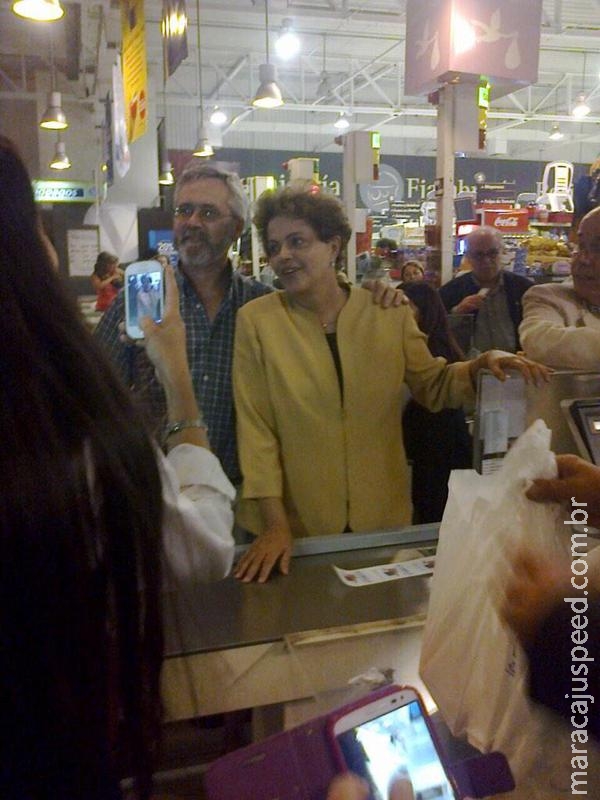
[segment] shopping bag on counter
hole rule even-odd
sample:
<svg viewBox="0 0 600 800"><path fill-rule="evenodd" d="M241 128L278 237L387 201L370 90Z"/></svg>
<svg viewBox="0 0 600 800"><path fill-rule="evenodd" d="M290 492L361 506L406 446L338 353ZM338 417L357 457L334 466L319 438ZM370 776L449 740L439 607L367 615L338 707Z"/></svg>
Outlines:
<svg viewBox="0 0 600 800"><path fill-rule="evenodd" d="M498 472L483 477L471 469L451 473L448 500L441 524L431 595L421 651L420 672L452 733L457 736L466 735L471 744L483 752L499 750L506 754L517 781L532 772L545 749L549 733L548 716L527 699L527 660L514 635L502 625L497 608L500 587L508 569L507 556L523 543L546 554L567 550L570 534L557 504L538 504L526 499L524 491L528 479L556 477L556 463L550 448L551 431L538 419L513 445Z"/></svg>

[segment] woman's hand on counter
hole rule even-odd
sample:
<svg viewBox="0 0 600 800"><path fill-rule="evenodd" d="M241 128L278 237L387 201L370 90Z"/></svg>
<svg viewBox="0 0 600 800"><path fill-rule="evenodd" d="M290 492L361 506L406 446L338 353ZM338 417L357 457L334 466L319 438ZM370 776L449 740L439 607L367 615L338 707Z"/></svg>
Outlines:
<svg viewBox="0 0 600 800"><path fill-rule="evenodd" d="M256 580L260 583L266 582L277 563L280 572L286 576L289 572L293 538L281 498L259 498L259 504L264 523L264 530L244 554L236 566L233 573L235 577L245 582Z"/></svg>
<svg viewBox="0 0 600 800"><path fill-rule="evenodd" d="M249 582L256 580L260 583L266 582L275 566L279 564L279 570L283 575L288 575L292 548L292 538L289 531L280 527L267 529L259 535L242 557L234 569L234 576L244 582Z"/></svg>
<svg viewBox="0 0 600 800"><path fill-rule="evenodd" d="M533 382L537 387L548 381L553 370L539 363L520 355L498 350L489 350L469 362L469 367L472 381L475 386L478 372L483 369L491 371L498 380L505 381L509 376L506 370L516 370L520 372L527 383Z"/></svg>

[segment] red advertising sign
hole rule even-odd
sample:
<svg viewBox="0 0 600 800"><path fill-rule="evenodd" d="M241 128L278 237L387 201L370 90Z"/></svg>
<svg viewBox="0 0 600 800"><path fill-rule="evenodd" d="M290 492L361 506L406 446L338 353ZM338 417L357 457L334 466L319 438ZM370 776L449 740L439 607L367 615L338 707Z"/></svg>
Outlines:
<svg viewBox="0 0 600 800"><path fill-rule="evenodd" d="M519 233L526 233L529 228L529 216L528 211L525 207L524 209L484 209L479 212L482 217L482 224L494 227L504 234Z"/></svg>

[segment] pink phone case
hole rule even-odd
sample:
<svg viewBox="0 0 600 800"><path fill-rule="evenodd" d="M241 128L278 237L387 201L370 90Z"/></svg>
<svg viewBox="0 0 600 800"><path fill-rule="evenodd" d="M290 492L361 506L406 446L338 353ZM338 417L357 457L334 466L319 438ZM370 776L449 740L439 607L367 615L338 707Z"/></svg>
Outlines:
<svg viewBox="0 0 600 800"><path fill-rule="evenodd" d="M403 689L415 691L413 687L392 685L380 689L329 714L314 719L296 728L274 735L263 741L232 752L218 759L209 766L203 778L207 800L324 800L328 787L334 777L347 769L343 756L332 732L336 721L349 713L374 701ZM421 701L428 727L441 760L456 789L458 797L485 797L514 788L514 782L505 758L501 753L492 753L448 767L448 760Z"/></svg>

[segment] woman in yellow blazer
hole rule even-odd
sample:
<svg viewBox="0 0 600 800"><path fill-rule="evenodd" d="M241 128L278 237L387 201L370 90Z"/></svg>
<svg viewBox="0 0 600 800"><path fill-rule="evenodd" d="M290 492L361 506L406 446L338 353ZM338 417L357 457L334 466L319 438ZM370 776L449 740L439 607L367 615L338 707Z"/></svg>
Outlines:
<svg viewBox="0 0 600 800"><path fill-rule="evenodd" d="M233 373L240 459L244 479L238 521L258 537L237 565L235 575L243 580L266 580L276 563L284 574L288 572L293 537L390 528L411 523L411 508L406 460L402 440L400 401L404 382L417 401L434 412L472 400L474 380L479 368L489 368L502 378L504 368L516 368L536 380L545 369L521 357L493 350L474 361L448 365L443 358L433 358L409 306L380 310L367 292L339 285L336 275L341 253L352 232L342 206L336 198L301 185L263 194L258 203L255 220L269 260L284 289L246 304L237 314Z"/></svg>

